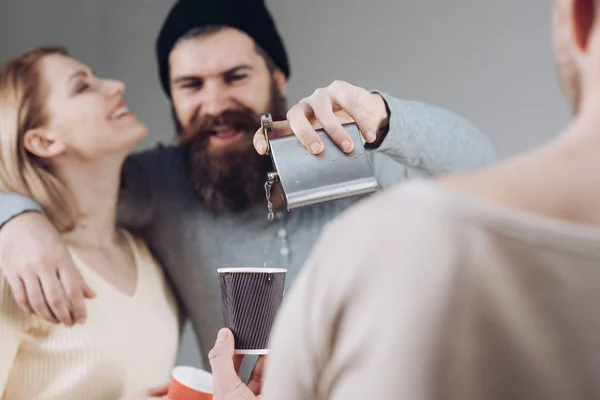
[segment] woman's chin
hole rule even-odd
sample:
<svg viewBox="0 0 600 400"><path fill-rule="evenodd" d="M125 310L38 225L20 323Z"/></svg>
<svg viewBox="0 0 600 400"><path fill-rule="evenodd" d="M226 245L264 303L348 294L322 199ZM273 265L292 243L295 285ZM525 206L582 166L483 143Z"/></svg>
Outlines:
<svg viewBox="0 0 600 400"><path fill-rule="evenodd" d="M126 136L128 140L129 145L133 148L141 142L148 137L148 127L144 124L140 123L135 126L131 126L130 129L125 130L119 133L121 137ZM118 140L120 139L115 139Z"/></svg>
<svg viewBox="0 0 600 400"><path fill-rule="evenodd" d="M148 134L148 129L147 125L143 124L144 123L139 122L140 128L140 136L139 141L143 140L143 139L147 138Z"/></svg>

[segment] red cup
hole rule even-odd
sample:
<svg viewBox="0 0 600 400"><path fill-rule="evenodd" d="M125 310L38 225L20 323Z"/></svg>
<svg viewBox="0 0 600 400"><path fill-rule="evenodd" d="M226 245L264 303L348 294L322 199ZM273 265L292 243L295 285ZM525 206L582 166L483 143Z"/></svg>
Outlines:
<svg viewBox="0 0 600 400"><path fill-rule="evenodd" d="M213 400L213 381L212 374L206 371L196 368L188 366L176 366L172 372L167 397L170 400Z"/></svg>

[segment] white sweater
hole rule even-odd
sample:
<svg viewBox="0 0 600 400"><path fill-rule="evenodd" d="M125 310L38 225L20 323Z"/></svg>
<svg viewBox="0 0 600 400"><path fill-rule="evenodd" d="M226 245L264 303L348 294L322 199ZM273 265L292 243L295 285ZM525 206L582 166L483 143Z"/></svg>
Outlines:
<svg viewBox="0 0 600 400"><path fill-rule="evenodd" d="M166 283L161 269L143 243L127 233L135 259L137 270L137 285L133 295L129 296L118 290L89 267L73 252L74 259L85 280L97 294L96 298L86 302L88 316L85 324L72 327L51 324L22 311L15 301L4 276L0 273L0 399L50 400L85 399L117 399L126 394L139 391L167 382L178 351L179 325L176 304Z"/></svg>

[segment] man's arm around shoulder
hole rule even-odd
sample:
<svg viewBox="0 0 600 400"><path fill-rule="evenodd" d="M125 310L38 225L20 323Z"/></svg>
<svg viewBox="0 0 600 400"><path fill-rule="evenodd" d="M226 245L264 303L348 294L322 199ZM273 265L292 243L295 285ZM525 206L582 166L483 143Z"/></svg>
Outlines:
<svg viewBox="0 0 600 400"><path fill-rule="evenodd" d="M63 323L70 326L77 322L83 323L86 318L85 298L93 298L95 294L84 281L59 233L44 214L42 208L30 199L13 193L0 192L0 264L10 284L14 296L23 310L37 315L53 323ZM177 154L176 150L160 146L155 149L133 155L124 163L123 174L125 188L122 192L119 207L120 225L142 227L146 224L151 223L153 214L155 186L160 180L156 178L169 173L168 166L174 163L172 159Z"/></svg>
<svg viewBox="0 0 600 400"><path fill-rule="evenodd" d="M26 212L33 212L44 213L41 207L37 203L26 197L15 193L11 193L0 191L0 229L10 220Z"/></svg>

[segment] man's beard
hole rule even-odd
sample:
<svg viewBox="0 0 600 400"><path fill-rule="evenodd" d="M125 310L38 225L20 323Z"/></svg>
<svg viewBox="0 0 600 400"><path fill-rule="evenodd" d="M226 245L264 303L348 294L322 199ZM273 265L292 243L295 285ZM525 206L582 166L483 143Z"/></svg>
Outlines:
<svg viewBox="0 0 600 400"><path fill-rule="evenodd" d="M218 214L244 211L254 205L265 201L265 183L267 175L273 168L270 157L258 155L252 143L254 135L260 127L260 116L247 108L241 107L236 109L227 110L216 116L206 115L192 120L187 129L183 129L174 115L178 130L179 139L187 154L190 179L193 186L202 203L212 211ZM216 127L226 127L241 131L242 136L230 145L215 149L210 147L210 137L214 132ZM274 121L286 119L286 100L278 91L273 81L272 86L269 111L272 115Z"/></svg>

